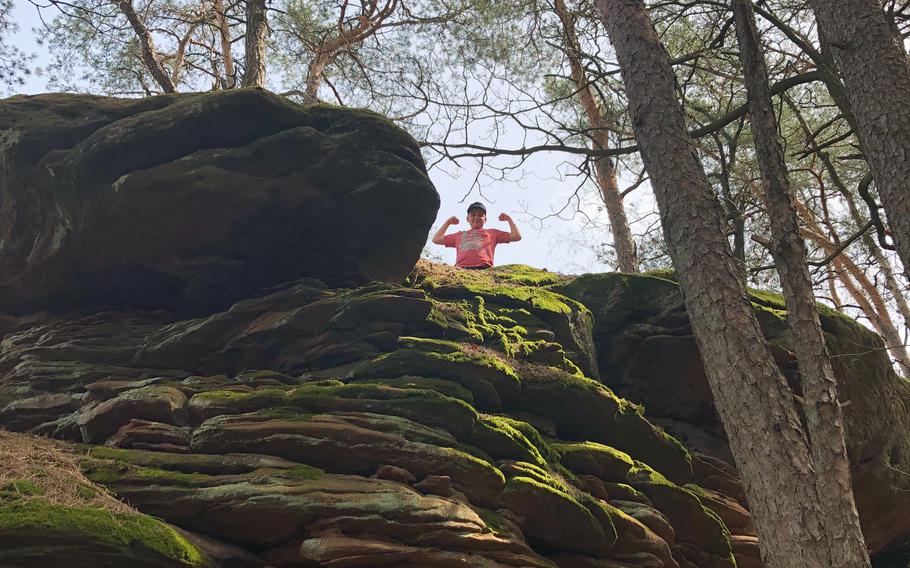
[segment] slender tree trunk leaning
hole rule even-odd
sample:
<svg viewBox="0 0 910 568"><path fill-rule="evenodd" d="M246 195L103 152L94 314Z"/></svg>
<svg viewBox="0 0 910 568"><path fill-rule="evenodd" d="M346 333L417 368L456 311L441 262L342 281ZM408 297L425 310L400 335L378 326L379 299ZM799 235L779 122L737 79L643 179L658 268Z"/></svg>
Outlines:
<svg viewBox="0 0 910 568"><path fill-rule="evenodd" d="M862 533L854 499L850 469L845 442L842 410L837 397L837 385L824 340L807 263L807 250L800 234L797 213L792 201L790 184L769 87L766 66L762 53L751 0L733 0L733 13L749 103L749 110L756 153L763 180L773 242L772 251L778 271L788 311L788 324L795 337L795 350L802 383L807 432L817 477L819 500L833 568L861 568L871 566Z"/></svg>
<svg viewBox="0 0 910 568"><path fill-rule="evenodd" d="M161 64L155 50L151 35L148 30L135 11L131 0L119 0L115 4L127 18L131 26L138 37L144 63L164 93L176 93L176 88L170 77Z"/></svg>
<svg viewBox="0 0 910 568"><path fill-rule="evenodd" d="M718 410L742 477L758 530L763 557L768 568L830 568L833 564L821 517L825 513L819 497L807 439L797 414L793 395L771 357L726 242L724 214L707 181L694 144L687 133L683 111L676 97L674 74L642 0L597 0L618 58L636 134L661 215L663 229Z"/></svg>
<svg viewBox="0 0 910 568"><path fill-rule="evenodd" d="M236 85L236 80L231 48L229 26L224 14L224 8L222 0L213 0L213 5L216 24L219 30L221 48L225 78L225 83L222 88L232 88Z"/></svg>
<svg viewBox="0 0 910 568"><path fill-rule="evenodd" d="M318 51L317 54L308 66L306 79L305 94L314 100L318 100L318 91L322 81L324 72L327 67L334 59L334 55L327 51L323 44Z"/></svg>
<svg viewBox="0 0 910 568"><path fill-rule="evenodd" d="M882 336L891 357L897 361L901 368L910 368L908 358L898 331L890 317L887 305L875 286L856 263L847 255L842 252L832 259L835 275L870 322L875 331ZM803 236L813 241L829 255L833 254L839 247L825 236L821 228L806 207L797 203L800 216L808 226L802 230Z"/></svg>
<svg viewBox="0 0 910 568"><path fill-rule="evenodd" d="M265 0L246 0L246 23L244 73L241 85L245 87L254 86L264 87L266 77L265 54L268 29Z"/></svg>
<svg viewBox="0 0 910 568"><path fill-rule="evenodd" d="M848 255L842 254L834 261L847 270L837 271L838 279L842 281L875 329L885 340L886 346L891 356L900 366L901 375L906 375L910 370L910 359L899 331L890 316L889 310L877 287L866 277L864 273ZM910 320L910 310L895 278L889 262L869 235L865 234L862 239L872 253L885 276L886 285L893 295L899 311L906 322ZM828 155L821 150L814 153L828 173L834 186L844 198L852 217L858 227L866 224L867 220L862 216L852 193L847 189ZM837 243L826 237L809 209L796 200L797 212L813 232L806 232L806 236L821 247L829 254L837 248ZM795 116L806 138L806 147L816 146L815 136L796 105L785 95L784 100ZM864 185L871 183L871 174L867 174L857 187L857 193L862 194ZM865 297L850 280L850 274L865 291ZM870 210L870 217L876 212ZM881 221L875 218L876 225Z"/></svg>
<svg viewBox="0 0 910 568"><path fill-rule="evenodd" d="M910 274L910 140L910 61L891 31L880 2L876 0L812 0L819 30L832 50L857 122L858 134L884 206L905 274Z"/></svg>
<svg viewBox="0 0 910 568"><path fill-rule="evenodd" d="M618 186L616 171L612 161L608 156L594 159L595 177L609 219L619 270L626 273L639 273L640 269L634 240L624 208L623 199ZM591 132L592 147L597 150L610 148L606 121L601 108L596 101L591 85L581 61L579 44L575 30L574 18L567 9L563 0L555 0L554 9L562 24L564 46L569 59L572 79L576 87L576 94L584 110Z"/></svg>
<svg viewBox="0 0 910 568"><path fill-rule="evenodd" d="M874 286L877 294L869 296L879 314L884 315L880 318L883 330L879 332L886 338L887 345L891 355L900 366L900 372L902 376L910 376L910 359L899 332L892 320L884 300L878 292L878 287ZM867 231L863 234L862 239L863 244L876 262L883 276L885 288L891 293L899 313L905 322L910 322L910 309L895 277L889 261ZM840 192L846 203L856 226L861 227L869 221L863 217L853 195L846 187L837 172L829 156L823 152L818 152L819 158L827 170L836 189Z"/></svg>

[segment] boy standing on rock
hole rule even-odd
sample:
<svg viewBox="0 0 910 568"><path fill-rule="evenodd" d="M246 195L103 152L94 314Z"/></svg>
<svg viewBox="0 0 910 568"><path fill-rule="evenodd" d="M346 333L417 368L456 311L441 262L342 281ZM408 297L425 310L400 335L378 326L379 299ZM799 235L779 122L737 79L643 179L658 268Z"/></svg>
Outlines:
<svg viewBox="0 0 910 568"><path fill-rule="evenodd" d="M521 235L513 220L505 213L501 213L497 219L508 223L511 232L483 228L486 221L486 208L481 202L474 202L467 208L467 219L470 229L452 234L444 235L448 227L459 223L459 219L454 216L447 220L433 237L432 242L439 245L456 248L456 267L471 269L484 269L493 267L494 251L497 244L521 241Z"/></svg>

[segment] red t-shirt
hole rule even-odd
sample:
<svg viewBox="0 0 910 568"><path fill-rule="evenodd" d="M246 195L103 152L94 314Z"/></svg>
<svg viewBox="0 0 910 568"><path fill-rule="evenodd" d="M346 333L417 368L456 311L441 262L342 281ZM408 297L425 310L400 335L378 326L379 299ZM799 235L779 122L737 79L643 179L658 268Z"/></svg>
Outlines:
<svg viewBox="0 0 910 568"><path fill-rule="evenodd" d="M464 268L473 267L493 267L494 251L497 244L510 242L511 233L495 229L472 229L444 236L444 246L456 248L456 261L455 266Z"/></svg>

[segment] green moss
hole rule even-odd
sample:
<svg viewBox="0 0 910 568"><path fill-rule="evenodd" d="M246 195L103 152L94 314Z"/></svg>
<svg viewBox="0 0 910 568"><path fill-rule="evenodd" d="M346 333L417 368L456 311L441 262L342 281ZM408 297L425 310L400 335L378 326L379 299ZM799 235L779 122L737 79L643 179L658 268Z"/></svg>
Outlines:
<svg viewBox="0 0 910 568"><path fill-rule="evenodd" d="M104 460L85 459L80 464L83 474L92 482L107 486L122 480L128 475L132 467L128 464L120 461Z"/></svg>
<svg viewBox="0 0 910 568"><path fill-rule="evenodd" d="M285 405L307 412L323 412L339 410L365 411L398 416L423 424L444 429L460 439L465 439L473 427L477 414L473 407L465 401L433 390L416 388L402 388L365 381L348 384L339 383L330 385L304 384L292 391Z"/></svg>
<svg viewBox="0 0 910 568"><path fill-rule="evenodd" d="M185 473L153 468L133 467L129 474L133 478L148 481L150 485L159 482L168 485L173 485L185 487L203 487L217 483L217 479L209 475L198 473Z"/></svg>
<svg viewBox="0 0 910 568"><path fill-rule="evenodd" d="M758 310L762 309L771 313L784 320L786 319L787 310L786 301L782 295L774 292L752 288L748 288L748 293L754 309ZM846 314L831 308L821 303L816 303L816 308L823 323L826 318L845 325L851 328L856 328L868 333L872 333L870 331L859 324L852 318Z"/></svg>
<svg viewBox="0 0 910 568"><path fill-rule="evenodd" d="M382 355L355 368L352 374L352 378L377 377L393 377L411 374L419 375L425 372L430 376L444 376L450 365L459 364L470 365L492 369L505 376L518 381L518 375L512 367L497 357L478 351L466 351L459 346L458 351L448 352L440 352L406 348Z"/></svg>
<svg viewBox="0 0 910 568"><path fill-rule="evenodd" d="M152 485L157 483L185 487L203 487L218 484L217 477L199 473L187 473L163 469L138 466L119 461L86 459L82 462L81 467L87 478L96 483L107 486L111 486L123 481L138 481Z"/></svg>
<svg viewBox="0 0 910 568"><path fill-rule="evenodd" d="M661 269L655 269L643 272L641 275L646 276L658 278L674 282L677 282L677 277L675 269L669 268L663 268Z"/></svg>
<svg viewBox="0 0 910 568"><path fill-rule="evenodd" d="M429 314L427 318L427 321L436 326L440 328L445 329L449 327L448 323L448 319L443 311L439 309L438 304L434 301L434 305Z"/></svg>
<svg viewBox="0 0 910 568"><path fill-rule="evenodd" d="M445 340L407 336L403 336L398 339L398 343L400 347L415 349L428 352L443 353L455 353L461 351L461 347L457 342Z"/></svg>
<svg viewBox="0 0 910 568"><path fill-rule="evenodd" d="M96 498L102 493L90 485L80 484L76 489L76 495L81 499L85 501L89 501Z"/></svg>
<svg viewBox="0 0 910 568"><path fill-rule="evenodd" d="M471 452L465 451L463 449L446 447L439 447L437 449L444 460L447 456L451 458L449 463L457 463L470 462L472 468L485 471L497 480L496 483L501 487L505 482L506 478L503 472L488 460L478 456Z"/></svg>
<svg viewBox="0 0 910 568"><path fill-rule="evenodd" d="M512 462L502 466L502 470L508 479L519 477L534 479L536 483L544 485L560 492L568 494L573 492L566 483L552 474L547 469L531 463L518 461L519 462Z"/></svg>
<svg viewBox="0 0 910 568"><path fill-rule="evenodd" d="M498 418L503 421L516 430L531 444L538 450L546 462L554 463L558 463L559 457L557 453L553 451L549 444L535 427L527 422L503 416Z"/></svg>
<svg viewBox="0 0 910 568"><path fill-rule="evenodd" d="M517 475L508 478L503 494L518 491L527 491L527 487L522 486L528 486L539 491L550 493L568 501L577 506L591 516L591 520L597 523L590 511L575 498L574 491L567 486L548 475L541 476L538 472L527 468L525 471L528 475Z"/></svg>
<svg viewBox="0 0 910 568"><path fill-rule="evenodd" d="M278 479L293 482L305 482L319 479L326 475L324 471L318 468L302 464L287 469L265 468L261 468L253 471L246 477L255 483L258 480L263 480L267 482L271 482L271 480Z"/></svg>
<svg viewBox="0 0 910 568"><path fill-rule="evenodd" d="M464 348L452 353L441 353L409 348L406 348L382 355L355 368L350 377L356 381L373 378L393 378L405 376L423 376L433 378L451 380L470 390L478 407L487 410L497 410L503 407L507 407L516 401L520 392L520 380L515 370L498 356L479 349Z"/></svg>
<svg viewBox="0 0 910 568"><path fill-rule="evenodd" d="M24 480L20 479L9 482L0 487L0 502L18 499L30 496L40 496L45 494L44 490L33 482L28 480Z"/></svg>
<svg viewBox="0 0 910 568"><path fill-rule="evenodd" d="M319 479L325 475L325 472L321 469L301 464L290 469L286 470L279 470L278 475L285 478L297 481L307 481Z"/></svg>
<svg viewBox="0 0 910 568"><path fill-rule="evenodd" d="M442 297L470 298L480 296L489 302L505 306L554 313L569 314L575 311L586 312L586 308L577 302L546 289L523 284L541 284L545 282L558 282L560 277L554 278L548 273L519 265L502 267L491 271L457 271L440 276L436 275L428 275L419 279L419 286Z"/></svg>
<svg viewBox="0 0 910 568"><path fill-rule="evenodd" d="M626 481L629 472L633 467L635 462L629 455L608 445L588 441L577 443L553 443L553 449L560 454L562 464L575 473L594 475L608 481Z"/></svg>
<svg viewBox="0 0 910 568"><path fill-rule="evenodd" d="M435 391L450 397L462 400L469 404L474 404L474 397L470 390L457 383L447 380L413 376L404 376L393 378L379 378L363 379L372 384L385 385L402 389L415 389Z"/></svg>
<svg viewBox="0 0 910 568"><path fill-rule="evenodd" d="M198 402L207 402L211 403L239 401L240 400L249 401L260 400L264 402L271 400L279 400L286 397L286 391L279 389L270 388L252 391L224 390L207 391L194 395L193 399Z"/></svg>
<svg viewBox="0 0 910 568"><path fill-rule="evenodd" d="M95 446L91 446L86 452L86 456L80 460L80 467L90 480L105 485L121 480L137 471L147 470L146 476L154 477L153 471L175 472L186 474L205 474L220 475L226 473L238 473L252 470L253 467L240 464L231 464L228 459L222 456L195 454L174 454L166 452L121 449ZM201 477L194 480L201 482ZM193 478L182 478L188 480Z"/></svg>
<svg viewBox="0 0 910 568"><path fill-rule="evenodd" d="M274 380L283 383L292 383L293 379L289 375L272 370L257 370L253 371L246 371L240 374L236 378L236 380L241 383L253 383L265 380Z"/></svg>
<svg viewBox="0 0 910 568"><path fill-rule="evenodd" d="M520 430L516 426L519 421L499 416L484 415L477 423L470 439L471 443L479 447L491 456L498 459L516 459L530 462L542 466L546 466L547 462L536 445ZM536 435L536 439L545 447L546 446L539 434L529 424L523 423L528 431L533 430Z"/></svg>
<svg viewBox="0 0 910 568"><path fill-rule="evenodd" d="M639 461L635 461L633 467L631 467L628 473L628 480L632 483L669 486L675 488L679 488L679 486L670 481L664 476L646 464Z"/></svg>
<svg viewBox="0 0 910 568"><path fill-rule="evenodd" d="M302 412L292 407L286 406L266 409L254 412L252 416L269 420L278 420L292 422L304 422L309 421L314 414Z"/></svg>
<svg viewBox="0 0 910 568"><path fill-rule="evenodd" d="M0 505L0 533L36 532L46 536L59 535L89 543L99 543L128 554L138 549L156 554L185 566L203 566L203 558L200 552L182 536L164 523L143 514L115 514L105 509L96 507L69 507L52 504L42 499L33 499L28 501Z"/></svg>
<svg viewBox="0 0 910 568"><path fill-rule="evenodd" d="M557 274L550 272L545 269L538 269L527 265L517 264L497 266L492 271L500 282L533 286L541 286L556 283L565 278Z"/></svg>

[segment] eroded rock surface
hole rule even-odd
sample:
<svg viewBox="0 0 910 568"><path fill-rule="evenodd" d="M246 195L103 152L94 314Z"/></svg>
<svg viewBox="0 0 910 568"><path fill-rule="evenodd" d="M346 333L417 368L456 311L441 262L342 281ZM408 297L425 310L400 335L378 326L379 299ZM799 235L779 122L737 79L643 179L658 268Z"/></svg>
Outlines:
<svg viewBox="0 0 910 568"><path fill-rule="evenodd" d="M376 114L321 106L300 107L262 89L237 89L218 93L158 96L135 100L64 94L12 97L0 103L0 307L6 313L85 304L106 306L203 310L224 307L258 289L309 275L333 284L360 284L370 280L401 281L418 258L439 203L414 139ZM389 219L385 205L395 203L395 219Z"/></svg>
<svg viewBox="0 0 910 568"><path fill-rule="evenodd" d="M0 344L0 425L92 445L77 458L87 477L139 509L218 546L235 547L273 566L656 566L734 566L731 535L708 492L693 485L693 458L683 446L645 418L642 411L581 371L595 368L591 313L584 307L527 279L540 274L517 266L479 275L423 263L406 285L376 283L354 288L333 288L313 279L303 279L197 319L183 319L169 312L112 312L82 316L43 314L19 318Z"/></svg>

